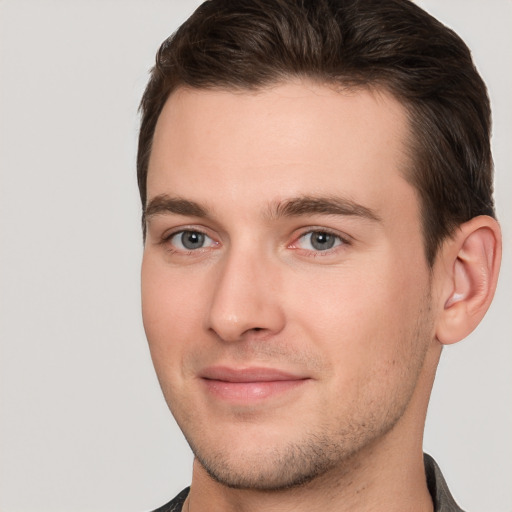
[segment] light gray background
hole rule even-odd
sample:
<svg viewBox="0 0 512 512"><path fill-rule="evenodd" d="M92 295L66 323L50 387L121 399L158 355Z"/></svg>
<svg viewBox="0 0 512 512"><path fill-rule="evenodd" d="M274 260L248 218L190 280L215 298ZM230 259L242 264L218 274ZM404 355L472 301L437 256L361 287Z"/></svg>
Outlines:
<svg viewBox="0 0 512 512"><path fill-rule="evenodd" d="M135 172L137 125L136 109L159 43L187 17L199 1L127 0L0 0L0 339L0 508L2 512L146 511L161 504L190 482L191 456L162 399L148 353L139 312L139 268L142 249ZM504 265L496 300L483 323L468 340L444 350L426 427L425 449L437 458L457 499L467 511L512 512L512 235L512 150L512 2L508 0L425 0L419 3L467 40L480 71L488 83L493 104L497 202L505 240Z"/></svg>

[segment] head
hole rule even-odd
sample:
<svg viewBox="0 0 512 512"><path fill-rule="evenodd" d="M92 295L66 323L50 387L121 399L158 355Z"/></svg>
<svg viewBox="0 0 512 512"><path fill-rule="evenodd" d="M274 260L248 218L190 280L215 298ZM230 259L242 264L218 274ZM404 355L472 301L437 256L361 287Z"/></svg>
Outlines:
<svg viewBox="0 0 512 512"><path fill-rule="evenodd" d="M288 79L303 78L345 89L375 89L388 91L405 107L410 125L408 144L412 162L405 176L416 189L421 202L422 224L427 261L432 264L441 241L452 233L458 225L478 215L494 216L493 191L493 167L490 146L491 112L485 85L473 64L469 48L457 35L410 1L391 0L384 6L377 0L320 1L250 0L205 2L160 48L150 80L141 103L142 116L137 164L139 188L143 209L146 205L146 186L149 160L155 127L164 104L171 93L178 88L245 90L257 90Z"/></svg>
<svg viewBox="0 0 512 512"><path fill-rule="evenodd" d="M214 0L205 3L161 48L142 102L138 171L146 239L142 279L144 322L156 370L166 399L203 468L211 477L228 486L271 490L304 484L335 469L344 472L361 465L362 454L389 453L401 445L421 451L421 433L441 344L459 340L477 325L492 299L499 261L499 236L492 205L492 163L489 145L490 110L485 88L472 63L469 50L456 35L407 0L374 1Z"/></svg>

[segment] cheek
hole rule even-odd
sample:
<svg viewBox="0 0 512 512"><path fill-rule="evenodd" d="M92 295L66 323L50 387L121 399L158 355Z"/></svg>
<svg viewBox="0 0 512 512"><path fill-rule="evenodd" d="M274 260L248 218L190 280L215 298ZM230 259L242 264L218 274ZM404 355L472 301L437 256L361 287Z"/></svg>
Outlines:
<svg viewBox="0 0 512 512"><path fill-rule="evenodd" d="M354 411L373 411L380 414L378 407L383 406L382 414L386 414L388 408L405 404L413 390L423 363L428 337L426 331L419 331L418 320L424 313L425 298L418 288L405 287L407 279L391 276L385 272L360 273L353 271L350 275L327 281L315 280L315 292L307 307L296 317L301 329L315 346L325 364L322 377L326 385L322 403L324 408L333 408L332 396L336 396L337 419L347 417Z"/></svg>
<svg viewBox="0 0 512 512"><path fill-rule="evenodd" d="M204 286L198 276L193 274L183 276L179 273L171 271L166 265L152 259L150 255L143 259L141 282L142 286L142 313L144 326L154 364L157 371L167 368L176 368L181 364L183 352L187 346L192 346L198 337L197 331L202 327L204 307L201 303L205 295L201 290Z"/></svg>
<svg viewBox="0 0 512 512"><path fill-rule="evenodd" d="M400 265L388 264L381 260L372 265L362 265L359 269L355 266L336 269L328 275L324 274L308 274L298 288L310 290L306 300L296 300L295 320L307 334L327 356L334 368L342 368L347 378L361 373L367 374L369 368L393 363L397 358L404 357L407 344L414 336L417 325L418 316L422 311L425 289L421 284L425 277L403 269ZM298 289L291 296L301 296Z"/></svg>

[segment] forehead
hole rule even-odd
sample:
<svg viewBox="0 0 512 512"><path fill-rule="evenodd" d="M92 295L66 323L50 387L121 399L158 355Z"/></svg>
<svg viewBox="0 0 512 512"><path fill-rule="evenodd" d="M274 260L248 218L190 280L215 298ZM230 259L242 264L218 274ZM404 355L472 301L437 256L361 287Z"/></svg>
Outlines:
<svg viewBox="0 0 512 512"><path fill-rule="evenodd" d="M411 194L410 186L403 177L408 166L407 145L409 130L405 108L387 92L363 89L339 90L310 82L289 82L255 91L177 89L168 99L157 123L148 173L148 199L165 192L211 203L216 197L249 205L261 200L278 200L286 196L338 194L363 202L372 201L374 207L398 197L402 188Z"/></svg>

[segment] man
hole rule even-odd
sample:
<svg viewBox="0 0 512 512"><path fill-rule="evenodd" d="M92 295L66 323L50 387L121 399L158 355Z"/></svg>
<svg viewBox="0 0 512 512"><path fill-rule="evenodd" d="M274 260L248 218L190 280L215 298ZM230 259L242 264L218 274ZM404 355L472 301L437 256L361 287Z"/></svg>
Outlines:
<svg viewBox="0 0 512 512"><path fill-rule="evenodd" d="M492 200L492 159L489 146L490 112L485 86L475 70L467 47L456 35L408 0L214 0L207 2L161 47L143 101L138 163L145 243L142 273L143 317L152 357L165 398L195 455L192 485L159 511L314 511L457 511L457 507L434 460L422 454L422 437L428 401L442 347L465 338L483 318L495 291L501 252L501 238Z"/></svg>

